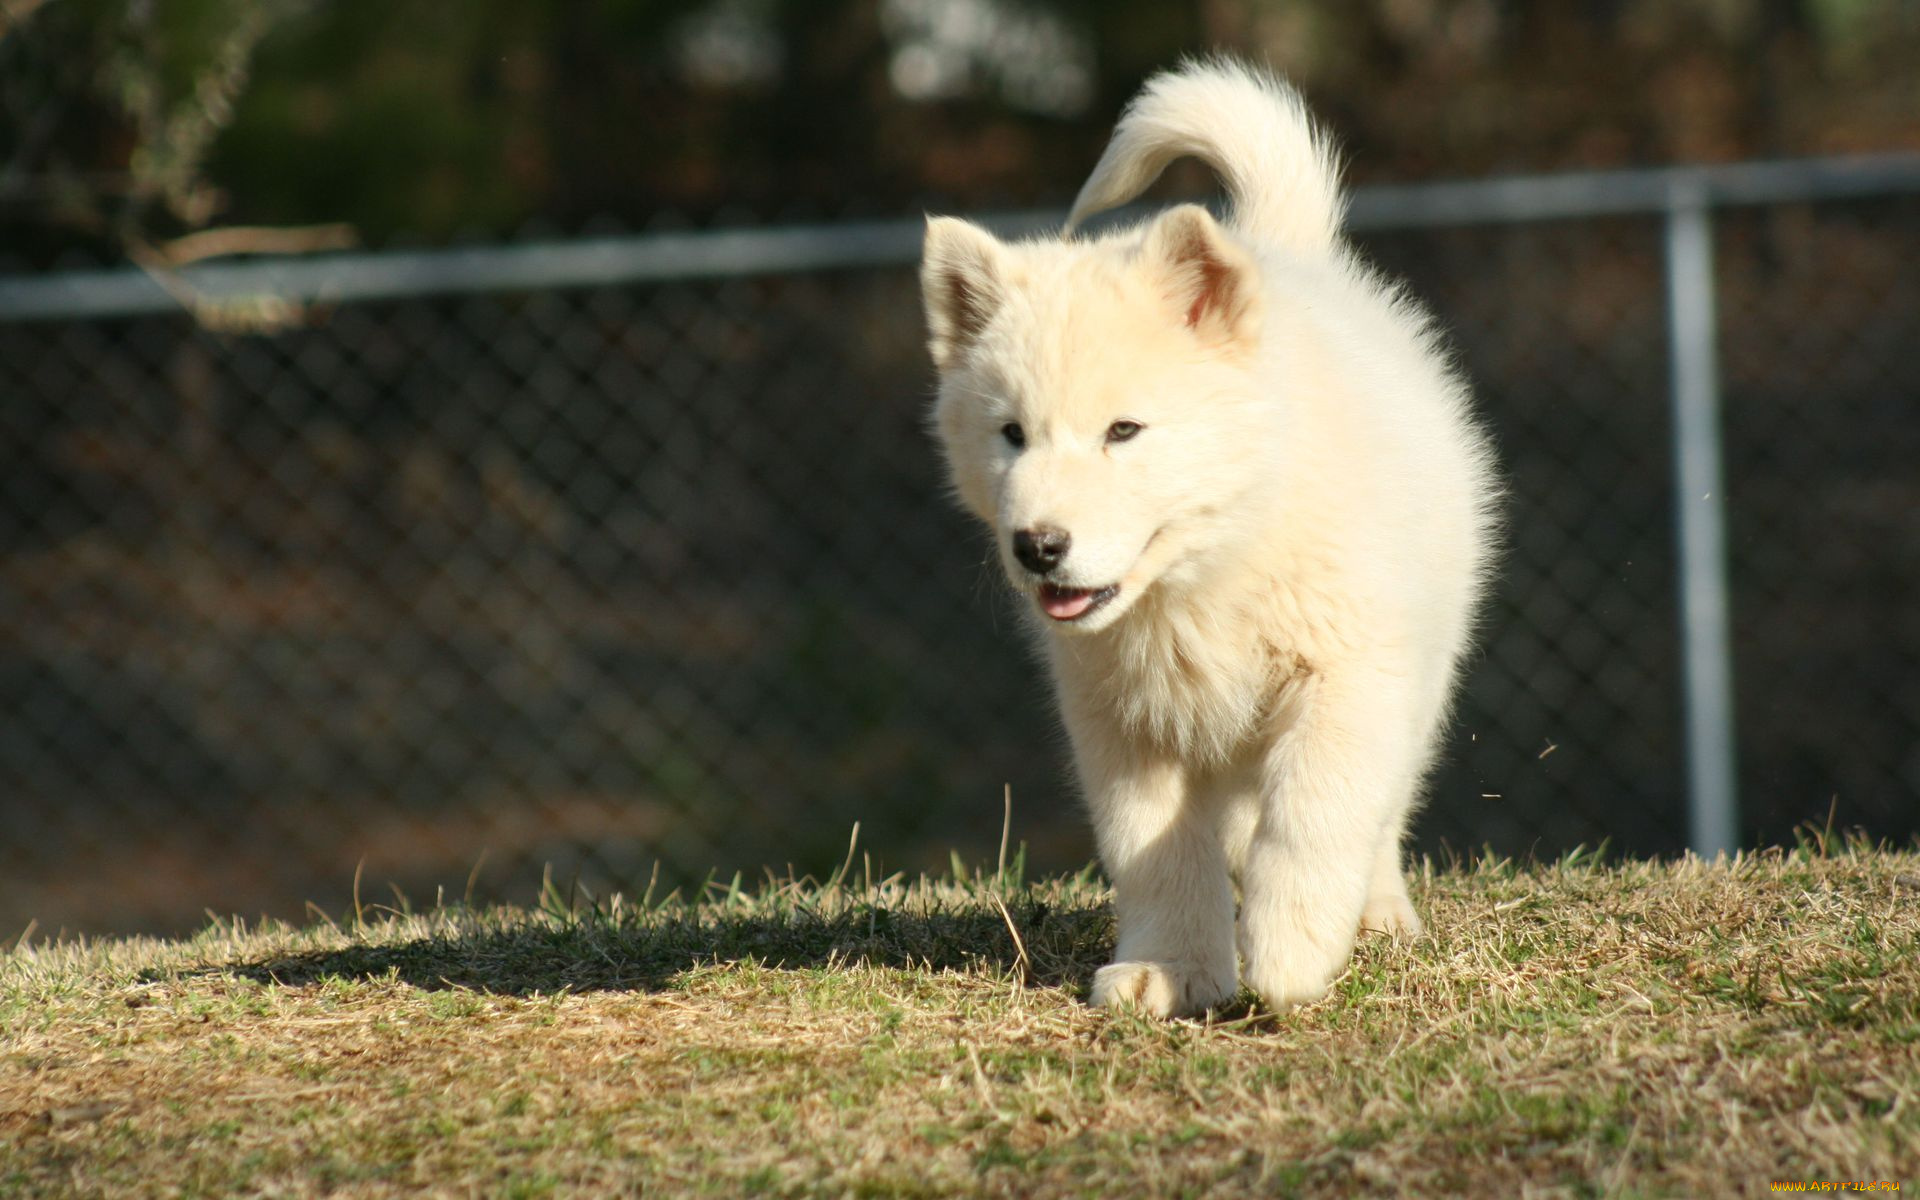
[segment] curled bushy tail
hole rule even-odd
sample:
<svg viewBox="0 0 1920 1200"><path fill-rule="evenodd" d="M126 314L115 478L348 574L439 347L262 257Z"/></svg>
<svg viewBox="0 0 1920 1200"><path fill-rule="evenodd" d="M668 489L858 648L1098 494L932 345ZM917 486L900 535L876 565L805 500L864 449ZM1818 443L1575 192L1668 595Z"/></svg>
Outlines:
<svg viewBox="0 0 1920 1200"><path fill-rule="evenodd" d="M1067 222L1069 231L1087 217L1134 199L1175 159L1191 155L1204 160L1222 177L1233 205L1232 226L1251 238L1298 251L1318 251L1330 247L1338 236L1343 210L1335 153L1313 125L1297 92L1274 76L1226 58L1192 62L1152 78L1124 112L1106 149L1077 198Z"/></svg>

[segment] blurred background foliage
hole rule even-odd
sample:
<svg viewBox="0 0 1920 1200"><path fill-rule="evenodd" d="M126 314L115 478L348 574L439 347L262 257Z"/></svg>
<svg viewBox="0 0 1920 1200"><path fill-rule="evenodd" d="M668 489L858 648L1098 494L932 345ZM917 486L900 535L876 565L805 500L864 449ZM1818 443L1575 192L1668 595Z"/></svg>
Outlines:
<svg viewBox="0 0 1920 1200"><path fill-rule="evenodd" d="M1267 59L1301 85L1343 140L1355 182L1920 147L1920 4L1910 0L728 0L401 0L377 4L279 0L0 0L0 239L31 259L89 243L97 253L218 223L350 222L373 244L399 236L495 238L534 224L570 232L592 221L727 223L1057 202L1072 193L1119 107L1144 75L1184 54L1219 48Z"/></svg>

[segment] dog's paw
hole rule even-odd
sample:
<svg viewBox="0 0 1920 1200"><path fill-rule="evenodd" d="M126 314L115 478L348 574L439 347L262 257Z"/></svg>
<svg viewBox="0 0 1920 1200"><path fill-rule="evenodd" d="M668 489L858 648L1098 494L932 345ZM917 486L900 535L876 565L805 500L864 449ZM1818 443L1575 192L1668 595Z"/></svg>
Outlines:
<svg viewBox="0 0 1920 1200"><path fill-rule="evenodd" d="M1246 969L1246 982L1260 997L1262 1007L1272 1012L1283 1013L1293 1008L1320 1000L1326 995L1339 969L1328 970L1323 967L1310 967L1303 964L1265 964L1249 963Z"/></svg>
<svg viewBox="0 0 1920 1200"><path fill-rule="evenodd" d="M1354 942L1354 927L1335 923L1332 913L1326 913L1318 930L1298 925L1242 925L1241 936L1244 982L1260 995L1263 1006L1278 1013L1321 999L1348 964Z"/></svg>
<svg viewBox="0 0 1920 1200"><path fill-rule="evenodd" d="M1386 933L1396 938L1412 939L1419 936L1424 926L1404 893L1375 895L1369 898L1361 915L1359 927L1362 931Z"/></svg>
<svg viewBox="0 0 1920 1200"><path fill-rule="evenodd" d="M1094 976L1089 1001L1094 1007L1135 1009L1145 1014L1158 1017L1197 1015L1230 999L1237 989L1237 981L1230 972L1208 971L1198 965L1139 961L1120 961L1101 968Z"/></svg>

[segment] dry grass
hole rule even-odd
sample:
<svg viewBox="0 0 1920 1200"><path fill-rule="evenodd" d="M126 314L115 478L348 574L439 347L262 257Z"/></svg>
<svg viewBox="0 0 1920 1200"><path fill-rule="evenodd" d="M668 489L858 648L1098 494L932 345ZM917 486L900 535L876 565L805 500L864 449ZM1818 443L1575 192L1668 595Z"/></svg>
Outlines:
<svg viewBox="0 0 1920 1200"><path fill-rule="evenodd" d="M658 1194L905 1195L1759 1194L1774 1180L1920 1180L1920 856L1813 844L1724 863L1598 865L1576 858L1528 870L1493 861L1418 876L1414 893L1431 931L1412 946L1368 939L1328 1000L1277 1018L1242 1007L1210 1023L1163 1024L1087 1011L1080 997L1111 936L1102 891L1089 876L1021 886L1006 878L716 892L698 904L552 906L540 912L385 914L345 928L218 925L187 942L112 941L20 947L0 958L0 1195L573 1195Z"/></svg>

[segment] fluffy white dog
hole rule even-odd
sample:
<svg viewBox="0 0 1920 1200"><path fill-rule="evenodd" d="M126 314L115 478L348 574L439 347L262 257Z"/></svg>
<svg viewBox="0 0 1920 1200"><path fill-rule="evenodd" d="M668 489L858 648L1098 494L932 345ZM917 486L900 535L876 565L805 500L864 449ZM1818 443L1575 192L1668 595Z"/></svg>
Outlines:
<svg viewBox="0 0 1920 1200"><path fill-rule="evenodd" d="M992 528L1003 564L1043 645L1116 902L1116 957L1094 977L1092 1003L1191 1015L1233 997L1241 977L1275 1010L1321 997L1348 960L1358 929L1414 935L1420 928L1402 874L1402 839L1442 724L1487 570L1495 515L1490 449L1423 311L1357 260L1341 236L1342 201L1333 156L1290 87L1233 62L1209 61L1155 77L1129 108L1074 207L1066 238L1008 244L959 219L930 218L921 273L939 387L934 419L959 499ZM1080 219L1130 200L1181 155L1199 156L1224 177L1234 214L1223 226L1199 206L1177 206L1135 228L1094 239L1070 235Z"/></svg>

